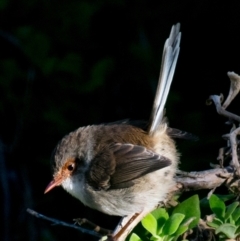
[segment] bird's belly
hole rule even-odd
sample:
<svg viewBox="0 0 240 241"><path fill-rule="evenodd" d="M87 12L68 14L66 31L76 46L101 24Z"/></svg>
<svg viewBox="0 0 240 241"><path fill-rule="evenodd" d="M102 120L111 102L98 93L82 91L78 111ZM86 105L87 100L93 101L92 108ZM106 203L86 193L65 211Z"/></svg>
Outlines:
<svg viewBox="0 0 240 241"><path fill-rule="evenodd" d="M75 181L70 179L63 182L63 187L72 195L81 201L83 204L92 208L110 215L123 216L141 212L143 209L151 211L161 202L165 200L166 196L170 189L174 186L173 173L171 167L167 167L160 170L153 172L142 177L138 179L133 187L121 189L99 190L94 190L88 185L83 180L80 186L78 181L75 186Z"/></svg>

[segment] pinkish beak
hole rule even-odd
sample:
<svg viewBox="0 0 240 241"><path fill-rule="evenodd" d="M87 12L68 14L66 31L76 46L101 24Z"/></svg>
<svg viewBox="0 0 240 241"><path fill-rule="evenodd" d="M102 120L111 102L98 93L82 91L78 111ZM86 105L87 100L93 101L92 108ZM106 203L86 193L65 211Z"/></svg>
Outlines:
<svg viewBox="0 0 240 241"><path fill-rule="evenodd" d="M55 187L61 185L62 181L63 181L63 177L61 176L56 176L56 178L53 178L55 179L51 181L46 188L44 192L44 194L45 194L51 190Z"/></svg>

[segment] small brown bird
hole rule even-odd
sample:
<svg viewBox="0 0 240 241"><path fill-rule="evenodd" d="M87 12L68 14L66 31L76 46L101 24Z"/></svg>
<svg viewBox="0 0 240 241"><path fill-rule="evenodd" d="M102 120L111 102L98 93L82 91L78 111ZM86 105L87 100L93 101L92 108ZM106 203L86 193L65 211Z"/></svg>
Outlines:
<svg viewBox="0 0 240 241"><path fill-rule="evenodd" d="M169 37L166 41L164 46L160 76L155 99L149 123L147 128L141 128L140 125L130 121L121 121L107 124L93 125L82 127L65 136L58 144L54 153L54 171L53 180L46 188L45 193L57 186L61 185L65 190L78 199L84 204L92 208L110 215L116 215L124 217L121 223L116 229L112 237L113 240L124 240L127 235L138 222L147 214L153 210L162 202L166 201L167 195L175 185L174 176L177 168L179 157L173 138L187 138L187 133L168 127L164 117L164 108L174 73L179 53L179 45L181 36L180 29L180 24L176 24L172 29Z"/></svg>

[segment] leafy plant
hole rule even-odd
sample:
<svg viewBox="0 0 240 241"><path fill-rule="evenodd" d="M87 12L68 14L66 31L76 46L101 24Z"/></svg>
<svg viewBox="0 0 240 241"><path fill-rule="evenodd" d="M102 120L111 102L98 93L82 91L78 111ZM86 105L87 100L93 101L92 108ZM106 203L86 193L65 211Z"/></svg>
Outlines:
<svg viewBox="0 0 240 241"><path fill-rule="evenodd" d="M211 196L209 200L210 207L214 214L211 221L207 222L208 226L209 226L215 229L215 233L219 236L220 240L224 240L228 238L231 239L237 238L240 234L240 209L239 202L236 201L227 206L225 205L224 201L217 196L213 194Z"/></svg>
<svg viewBox="0 0 240 241"><path fill-rule="evenodd" d="M200 217L199 199L197 195L194 195L177 206L172 212L170 216L169 215L164 208L160 208L155 210L151 213L146 216L141 222L144 229L141 229L137 235L135 232L136 228L131 235L129 241L155 240L158 241L173 241L178 239L178 237L198 224Z"/></svg>

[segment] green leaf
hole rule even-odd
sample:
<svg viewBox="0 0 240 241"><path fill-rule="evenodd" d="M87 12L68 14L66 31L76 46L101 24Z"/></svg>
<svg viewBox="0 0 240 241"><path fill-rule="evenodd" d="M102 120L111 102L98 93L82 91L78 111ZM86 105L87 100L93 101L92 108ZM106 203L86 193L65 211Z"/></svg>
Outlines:
<svg viewBox="0 0 240 241"><path fill-rule="evenodd" d="M189 225L189 229L193 228L194 227L198 224L200 217L200 213L199 200L198 195L194 195L181 203L173 210L173 214L177 213L181 213L185 215L185 217L184 221L188 220L190 218L195 218Z"/></svg>
<svg viewBox="0 0 240 241"><path fill-rule="evenodd" d="M159 209L155 209L155 210L151 212L152 214L156 219L157 220L161 218L164 218L166 221L169 217L169 216L167 212L164 208L157 208Z"/></svg>
<svg viewBox="0 0 240 241"><path fill-rule="evenodd" d="M217 194L216 196L222 200L224 202L228 201L236 197L234 194L222 195ZM204 208L209 208L209 199L206 197L204 197L204 198L200 200L200 206Z"/></svg>
<svg viewBox="0 0 240 241"><path fill-rule="evenodd" d="M133 233L132 233L130 237L129 241L142 241L142 240L137 234Z"/></svg>
<svg viewBox="0 0 240 241"><path fill-rule="evenodd" d="M217 218L214 218L212 222L207 222L208 225L212 227L217 228L223 224L223 221Z"/></svg>
<svg viewBox="0 0 240 241"><path fill-rule="evenodd" d="M213 223L217 224L219 226L223 224L223 221L222 220L215 217L213 220Z"/></svg>
<svg viewBox="0 0 240 241"><path fill-rule="evenodd" d="M238 219L235 223L236 226L240 226L240 219Z"/></svg>
<svg viewBox="0 0 240 241"><path fill-rule="evenodd" d="M232 203L228 206L227 207L225 216L225 220L227 220L232 214L235 210L239 204L239 202L234 202Z"/></svg>
<svg viewBox="0 0 240 241"><path fill-rule="evenodd" d="M233 219L231 214L227 222L235 225L235 221Z"/></svg>
<svg viewBox="0 0 240 241"><path fill-rule="evenodd" d="M222 200L224 202L228 201L236 197L234 194L221 195L217 194L216 196Z"/></svg>
<svg viewBox="0 0 240 241"><path fill-rule="evenodd" d="M162 241L162 238L157 235L155 235L151 237L150 240L153 241Z"/></svg>
<svg viewBox="0 0 240 241"><path fill-rule="evenodd" d="M157 234L157 222L154 216L150 213L148 215L144 217L144 218L141 222L144 228L148 231L153 235Z"/></svg>
<svg viewBox="0 0 240 241"><path fill-rule="evenodd" d="M152 213L153 217L154 216L157 221L157 232L158 234L161 230L167 219L168 221L169 217L169 216L167 212L164 208L159 208L155 210Z"/></svg>
<svg viewBox="0 0 240 241"><path fill-rule="evenodd" d="M184 233L188 230L188 226L183 226L185 225L181 226L183 225L179 226L178 230L174 233L174 235L176 238Z"/></svg>
<svg viewBox="0 0 240 241"><path fill-rule="evenodd" d="M236 209L232 215L233 220L236 222L237 222L238 218L239 220L240 214L240 207Z"/></svg>
<svg viewBox="0 0 240 241"><path fill-rule="evenodd" d="M176 213L172 215L171 215L169 219L166 222L163 227L162 233L164 234L162 235L171 235L175 233L179 227L179 226L185 217L185 215L180 213Z"/></svg>
<svg viewBox="0 0 240 241"><path fill-rule="evenodd" d="M213 212L215 213L218 218L223 219L225 215L225 211L226 207L223 201L215 195L213 194L212 194L209 200L210 207Z"/></svg>
<svg viewBox="0 0 240 241"><path fill-rule="evenodd" d="M173 240L177 240L178 237L184 233L189 229L189 224L193 222L192 221L196 218L194 217L192 218L190 218L183 222L181 224L178 229L174 234L174 238L176 238Z"/></svg>
<svg viewBox="0 0 240 241"><path fill-rule="evenodd" d="M240 227L239 225L236 231L235 230L235 235L236 237L240 235Z"/></svg>
<svg viewBox="0 0 240 241"><path fill-rule="evenodd" d="M207 225L216 229L220 226L219 225L213 222L207 222Z"/></svg>
<svg viewBox="0 0 240 241"><path fill-rule="evenodd" d="M235 232L237 229L237 227L236 226L231 224L226 223L224 224L223 224L216 229L215 233L217 234L221 233L225 234L228 238L233 238L231 239L235 238Z"/></svg>

